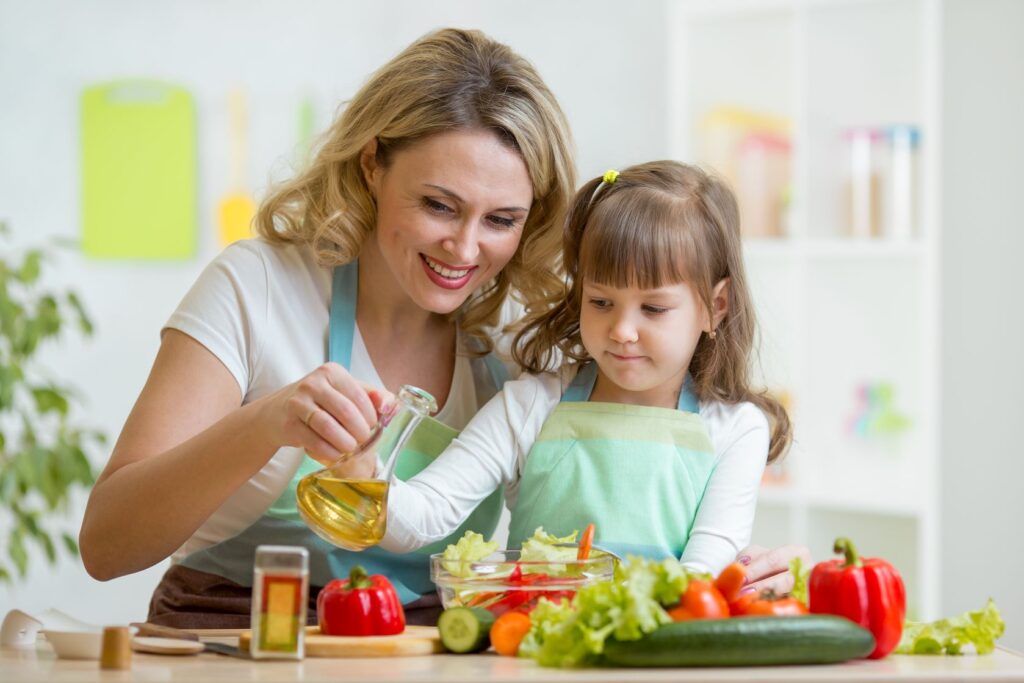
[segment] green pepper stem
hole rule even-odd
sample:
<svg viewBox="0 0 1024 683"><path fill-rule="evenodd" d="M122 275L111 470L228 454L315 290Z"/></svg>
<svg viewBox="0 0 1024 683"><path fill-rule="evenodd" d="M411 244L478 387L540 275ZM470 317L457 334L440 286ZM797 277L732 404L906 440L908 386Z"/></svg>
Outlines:
<svg viewBox="0 0 1024 683"><path fill-rule="evenodd" d="M853 544L848 538L841 537L836 539L833 549L835 553L845 555L845 561L843 566L856 566L858 567L863 565L862 561Z"/></svg>
<svg viewBox="0 0 1024 683"><path fill-rule="evenodd" d="M372 587L373 584L364 568L360 565L356 565L351 569L349 580L349 589L364 589Z"/></svg>

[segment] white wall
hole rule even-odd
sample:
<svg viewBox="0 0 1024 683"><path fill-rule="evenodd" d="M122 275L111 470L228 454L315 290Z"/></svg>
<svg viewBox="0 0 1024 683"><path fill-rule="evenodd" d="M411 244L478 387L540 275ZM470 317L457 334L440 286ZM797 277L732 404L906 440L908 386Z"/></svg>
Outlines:
<svg viewBox="0 0 1024 683"><path fill-rule="evenodd" d="M67 254L52 280L74 286L96 318L98 335L87 344L75 339L45 357L56 375L81 389L88 402L79 419L116 436L142 384L157 348L159 328L204 264L216 253L212 219L220 196L229 190L227 92L240 86L248 93L250 116L249 186L261 191L270 176L286 174L296 141L299 99L311 95L317 107L317 125L323 127L339 102L351 95L371 71L425 31L447 25L481 28L534 62L567 111L575 134L582 176L666 154L664 2L631 3L627 11L615 0L480 2L473 0L434 2L407 0L376 3L304 0L289 2L218 1L140 2L133 0L105 0L83 3L72 0L0 0L0 220L8 220L19 245L33 244L52 236L77 237L79 196L77 98L84 85L123 76L154 76L183 84L195 98L198 123L200 253L191 261L172 263L89 261ZM90 580L77 562L65 561L52 570L37 555L28 581L0 589L0 615L13 606L33 612L57 605L87 620L110 623L144 619L149 595L163 567L103 584ZM77 531L84 501L78 501L67 525Z"/></svg>
<svg viewBox="0 0 1024 683"><path fill-rule="evenodd" d="M1024 174L1024 48L1024 3L1014 0L947 0L945 14L943 208L942 461L942 607L948 615L979 608L990 595L995 598L1009 627L1002 644L1024 650L1024 583L1019 579L1024 553L1020 527L1024 519L1024 453L1020 434L1024 362L1020 349L1024 333L1024 309L1021 305L1021 256L1024 252L1024 219L1019 202Z"/></svg>

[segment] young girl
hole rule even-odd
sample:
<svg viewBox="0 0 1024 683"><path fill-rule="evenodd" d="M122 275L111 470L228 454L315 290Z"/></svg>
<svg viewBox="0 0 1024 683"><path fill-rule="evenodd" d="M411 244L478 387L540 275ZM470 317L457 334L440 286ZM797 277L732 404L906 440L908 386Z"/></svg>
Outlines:
<svg viewBox="0 0 1024 683"><path fill-rule="evenodd" d="M495 487L504 485L511 516L508 547L517 547L539 527L560 536L595 522L599 544L620 553L676 557L697 570L718 573L749 541L762 468L781 455L791 441L788 417L779 403L749 387L748 366L756 324L744 275L736 200L723 183L698 169L668 160L643 164L590 181L576 194L563 243L568 289L546 314L532 321L516 338L514 356L531 373L505 385L439 458L409 482L395 482L390 494L385 549L408 551L449 535ZM542 372L559 355L566 362L558 375Z"/></svg>

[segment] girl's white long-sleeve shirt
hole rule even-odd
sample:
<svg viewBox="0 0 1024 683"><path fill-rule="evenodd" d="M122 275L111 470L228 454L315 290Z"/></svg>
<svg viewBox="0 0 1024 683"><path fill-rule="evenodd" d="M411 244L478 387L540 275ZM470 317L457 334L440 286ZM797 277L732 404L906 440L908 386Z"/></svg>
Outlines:
<svg viewBox="0 0 1024 683"><path fill-rule="evenodd" d="M408 552L442 539L454 532L484 498L500 486L504 487L507 507L514 510L526 461L542 426L561 398L566 377L545 374L524 376L509 383L480 410L461 433L433 463L407 482L394 482L388 498L387 531L380 547L393 552ZM769 425L762 411L751 403L700 402L699 411L709 432L715 453L715 464L681 561L697 570L716 573L735 559L737 553L750 542L760 480L765 466L769 443Z"/></svg>

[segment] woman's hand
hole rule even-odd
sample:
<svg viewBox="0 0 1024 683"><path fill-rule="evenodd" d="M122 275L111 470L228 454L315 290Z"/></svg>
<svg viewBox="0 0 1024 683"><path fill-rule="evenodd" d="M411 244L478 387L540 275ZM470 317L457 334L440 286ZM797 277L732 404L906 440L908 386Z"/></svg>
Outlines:
<svg viewBox="0 0 1024 683"><path fill-rule="evenodd" d="M805 546L792 544L770 549L754 545L747 547L737 555L737 561L746 566L747 580L746 588L752 588L756 591L771 589L779 594L788 593L794 586L794 577L789 570L790 562L797 557L801 558L804 566L809 568L812 562L809 550Z"/></svg>
<svg viewBox="0 0 1024 683"><path fill-rule="evenodd" d="M344 454L352 451L369 438L383 408L395 399L386 389L372 387L353 378L347 370L337 363L329 362L320 366L300 380L279 390L267 398L266 408L269 421L277 432L275 441L281 445L303 448L310 456L325 465L331 465Z"/></svg>

